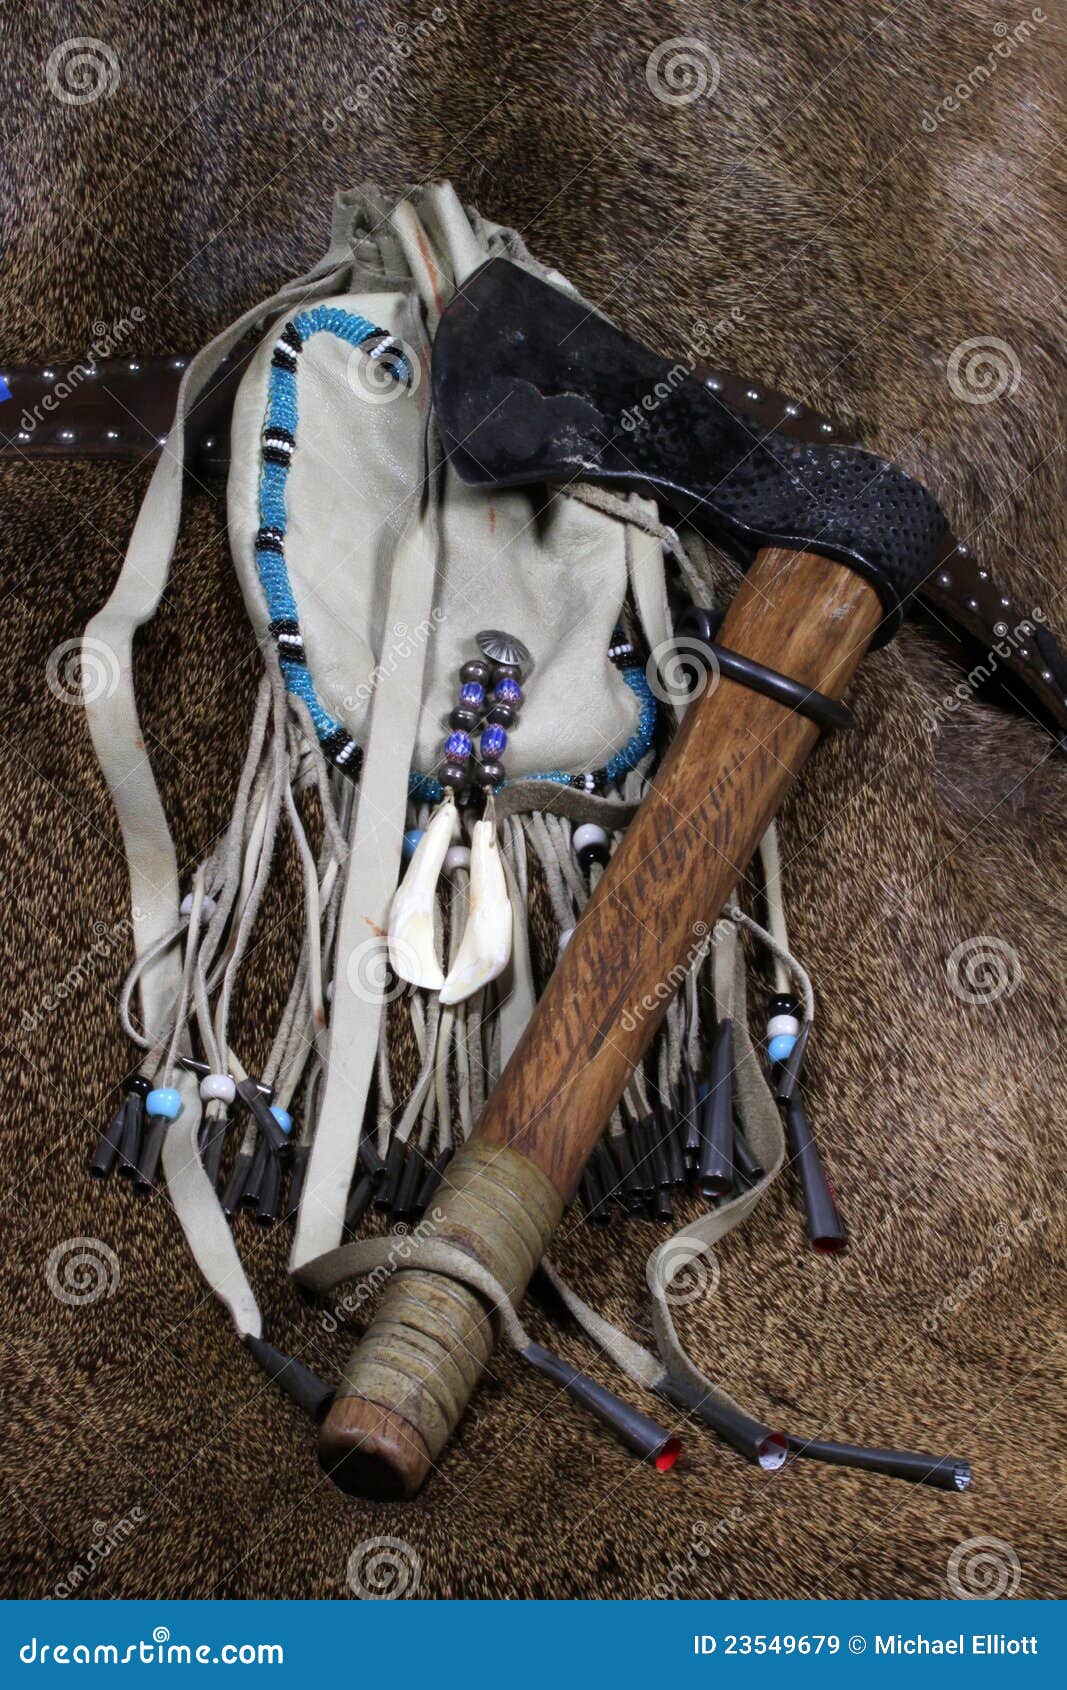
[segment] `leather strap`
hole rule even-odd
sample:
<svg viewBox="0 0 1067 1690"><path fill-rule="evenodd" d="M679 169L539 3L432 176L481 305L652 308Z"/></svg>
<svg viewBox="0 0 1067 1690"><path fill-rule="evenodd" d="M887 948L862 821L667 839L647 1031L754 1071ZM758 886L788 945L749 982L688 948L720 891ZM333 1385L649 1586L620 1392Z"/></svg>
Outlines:
<svg viewBox="0 0 1067 1690"><path fill-rule="evenodd" d="M120 360L51 360L39 368L5 369L2 373L12 397L0 404L0 459L85 456L140 461L154 460L173 423L180 380L190 360L181 356L131 357ZM961 654L973 685L989 677L1025 712L1036 704L1058 728L1067 750L1067 654L1036 612L1015 603L966 547L949 535L937 567L920 589L917 597L943 628L946 620L973 648ZM771 428L795 441L855 444L849 432L820 413L738 373L697 363L694 374L761 429ZM232 350L186 412L185 463L197 475L223 471L229 462L229 423L234 393L254 344Z"/></svg>

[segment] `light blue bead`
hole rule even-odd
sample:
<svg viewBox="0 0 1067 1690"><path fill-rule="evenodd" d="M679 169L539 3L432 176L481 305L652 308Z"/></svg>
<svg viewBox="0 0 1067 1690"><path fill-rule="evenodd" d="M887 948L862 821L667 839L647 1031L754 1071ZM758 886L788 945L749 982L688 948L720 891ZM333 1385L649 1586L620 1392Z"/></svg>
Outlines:
<svg viewBox="0 0 1067 1690"><path fill-rule="evenodd" d="M157 1088L149 1092L145 1100L146 1115L175 1119L182 1111L182 1099L179 1091L175 1088Z"/></svg>
<svg viewBox="0 0 1067 1690"><path fill-rule="evenodd" d="M292 1118L289 1112L280 1105L275 1104L270 1106L270 1112L284 1133L289 1134L292 1128Z"/></svg>
<svg viewBox="0 0 1067 1690"><path fill-rule="evenodd" d="M403 837L402 854L404 860L409 860L413 855L424 834L424 829L414 828L406 831Z"/></svg>
<svg viewBox="0 0 1067 1690"><path fill-rule="evenodd" d="M778 1034L768 1042L767 1050L769 1059L772 1063L784 1062L790 1054L796 1041L796 1036L791 1034Z"/></svg>

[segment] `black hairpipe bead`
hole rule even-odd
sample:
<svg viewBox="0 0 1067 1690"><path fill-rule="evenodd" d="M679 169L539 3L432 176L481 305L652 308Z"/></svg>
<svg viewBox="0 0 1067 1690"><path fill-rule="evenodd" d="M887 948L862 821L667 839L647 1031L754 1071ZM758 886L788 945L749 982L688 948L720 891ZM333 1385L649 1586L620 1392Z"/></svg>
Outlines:
<svg viewBox="0 0 1067 1690"><path fill-rule="evenodd" d="M358 1160L365 1172L372 1175L376 1180L384 1176L386 1169L385 1161L378 1152L373 1136L365 1131L361 1138L358 1153Z"/></svg>
<svg viewBox="0 0 1067 1690"><path fill-rule="evenodd" d="M650 1146L653 1178L656 1188L663 1188L671 1185L671 1175L670 1166L660 1124L653 1112L642 1118L642 1127Z"/></svg>
<svg viewBox="0 0 1067 1690"><path fill-rule="evenodd" d="M666 1109L657 1116L659 1123L662 1142L666 1156L669 1175L669 1183L676 1188L684 1187L687 1182L687 1174L681 1139L676 1129L675 1111Z"/></svg>
<svg viewBox="0 0 1067 1690"><path fill-rule="evenodd" d="M586 1166L581 1179L580 1186L583 1204L589 1218L601 1222L609 1218L606 1195L599 1172L591 1160Z"/></svg>
<svg viewBox="0 0 1067 1690"><path fill-rule="evenodd" d="M276 1223L281 1208L283 1167L278 1157L268 1153L265 1162L259 1189L258 1203L256 1210L256 1221L260 1226L269 1227Z"/></svg>
<svg viewBox="0 0 1067 1690"><path fill-rule="evenodd" d="M733 1147L735 1167L748 1182L755 1183L762 1177L765 1171L755 1156L744 1135L735 1123Z"/></svg>
<svg viewBox="0 0 1067 1690"><path fill-rule="evenodd" d="M634 1175L636 1188L649 1198L653 1196L656 1186L651 1139L644 1120L636 1120L631 1127L631 1142L634 1154Z"/></svg>
<svg viewBox="0 0 1067 1690"><path fill-rule="evenodd" d="M93 1154L88 1163L88 1172L94 1179L103 1179L108 1176L120 1151L125 1117L125 1099L118 1107L107 1125L101 1131Z"/></svg>
<svg viewBox="0 0 1067 1690"><path fill-rule="evenodd" d="M670 1185L658 1186L654 1195L653 1208L655 1220L669 1222L673 1217L673 1189Z"/></svg>
<svg viewBox="0 0 1067 1690"><path fill-rule="evenodd" d="M596 1165L605 1196L605 1206L602 1218L606 1223L610 1218L610 1205L619 1201L622 1193L622 1177L608 1141L606 1137L602 1137L593 1152L592 1158Z"/></svg>
<svg viewBox="0 0 1067 1690"><path fill-rule="evenodd" d="M701 1143L698 1162L698 1179L702 1193L709 1197L727 1196L732 1192L734 1184L733 1149L734 1130L733 1113L733 1023L724 1017L716 1031L710 1058L708 1093L701 1111Z"/></svg>
<svg viewBox="0 0 1067 1690"><path fill-rule="evenodd" d="M812 1246L820 1253L837 1253L846 1247L847 1238L808 1120L801 1093L797 1090L786 1106L785 1116L791 1159L799 1174L807 1220L807 1229Z"/></svg>
<svg viewBox="0 0 1067 1690"><path fill-rule="evenodd" d="M344 1235L346 1239L355 1235L371 1203L376 1183L374 1176L364 1173L352 1187L348 1197L343 1226Z"/></svg>
<svg viewBox="0 0 1067 1690"><path fill-rule="evenodd" d="M695 1168L698 1160L701 1142L700 1118L704 1087L702 1082L686 1061L682 1069L682 1100L684 1112L679 1123L679 1130L685 1161L690 1168Z"/></svg>
<svg viewBox="0 0 1067 1690"><path fill-rule="evenodd" d="M418 1193L416 1208L420 1214L427 1209L435 1197L453 1154L451 1147L440 1152L427 1169Z"/></svg>
<svg viewBox="0 0 1067 1690"><path fill-rule="evenodd" d="M774 1472L781 1468L788 1455L789 1441L786 1436L757 1421L740 1409L727 1404L687 1381L667 1374L655 1386L657 1393L673 1404L695 1415L749 1460L757 1464L766 1472Z"/></svg>
<svg viewBox="0 0 1067 1690"><path fill-rule="evenodd" d="M294 1402L316 1422L321 1421L332 1403L335 1395L334 1389L297 1359L286 1355L260 1338L246 1335L243 1341L255 1360L271 1380L281 1388Z"/></svg>
<svg viewBox="0 0 1067 1690"><path fill-rule="evenodd" d="M399 1221L409 1221L416 1209L418 1193L429 1166L418 1145L411 1145L408 1152L397 1188L397 1193L391 1211L392 1219Z"/></svg>
<svg viewBox="0 0 1067 1690"><path fill-rule="evenodd" d="M306 1144L297 1144L293 1149L289 1183L283 1218L288 1223L294 1223L297 1217L299 1206L306 1177L307 1168L310 1157L310 1146Z"/></svg>
<svg viewBox="0 0 1067 1690"><path fill-rule="evenodd" d="M237 1155L232 1171L221 1200L221 1206L225 1215L230 1218L236 1214L244 1194L253 1159L251 1153L241 1152Z"/></svg>
<svg viewBox="0 0 1067 1690"><path fill-rule="evenodd" d="M828 1464L881 1473L887 1476L958 1492L968 1490L972 1480L972 1471L969 1461L956 1458L854 1445L824 1440L811 1440L790 1436L788 1440L790 1450L800 1457L808 1457Z"/></svg>
<svg viewBox="0 0 1067 1690"><path fill-rule="evenodd" d="M256 1143L251 1164L240 1201L240 1208L253 1209L258 1207L261 1190L268 1161L271 1157L271 1148L261 1133Z"/></svg>
<svg viewBox="0 0 1067 1690"><path fill-rule="evenodd" d="M262 1135L276 1155L287 1156L291 1149L289 1137L271 1111L270 1105L273 1095L272 1089L264 1091L259 1082L250 1077L237 1083L236 1090L254 1118Z"/></svg>
<svg viewBox="0 0 1067 1690"><path fill-rule="evenodd" d="M122 1132L118 1160L118 1173L120 1177L132 1180L136 1177L142 1136L145 1123L144 1099L149 1093L134 1090L130 1081L126 1081L127 1094L124 1100Z"/></svg>
<svg viewBox="0 0 1067 1690"><path fill-rule="evenodd" d="M787 1059L772 1069L772 1085L776 1098L780 1102L787 1102L799 1083L812 1026L812 1022L808 1021L803 1024Z"/></svg>
<svg viewBox="0 0 1067 1690"><path fill-rule="evenodd" d="M537 1344L530 1344L521 1353L524 1359L612 1429L624 1443L643 1459L651 1460L659 1471L667 1471L675 1465L681 1450L681 1440L662 1426L628 1404L550 1351Z"/></svg>
<svg viewBox="0 0 1067 1690"><path fill-rule="evenodd" d="M143 1134L132 1181L134 1191L141 1195L147 1195L156 1184L162 1150L167 1131L171 1123L168 1117L155 1116L149 1119L146 1130Z"/></svg>
<svg viewBox="0 0 1067 1690"><path fill-rule="evenodd" d="M407 1142L394 1138L389 1146L385 1162L385 1170L374 1197L374 1208L383 1213L390 1212L395 1201L406 1157Z"/></svg>

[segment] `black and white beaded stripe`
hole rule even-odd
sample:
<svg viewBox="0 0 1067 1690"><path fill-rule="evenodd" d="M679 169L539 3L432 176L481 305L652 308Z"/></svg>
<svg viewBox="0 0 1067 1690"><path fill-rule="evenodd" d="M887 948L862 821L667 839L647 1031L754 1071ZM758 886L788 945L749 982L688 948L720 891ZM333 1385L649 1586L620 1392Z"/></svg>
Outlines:
<svg viewBox="0 0 1067 1690"><path fill-rule="evenodd" d="M294 620L274 620L269 625L270 631L274 636L280 660L291 663L307 664L306 651L299 626Z"/></svg>
<svg viewBox="0 0 1067 1690"><path fill-rule="evenodd" d="M324 754L335 766L352 776L357 776L362 764L362 750L344 729L340 729L321 742Z"/></svg>
<svg viewBox="0 0 1067 1690"><path fill-rule="evenodd" d="M290 430L276 426L265 428L262 436L263 456L266 461L287 466L291 461L295 445L295 438Z"/></svg>

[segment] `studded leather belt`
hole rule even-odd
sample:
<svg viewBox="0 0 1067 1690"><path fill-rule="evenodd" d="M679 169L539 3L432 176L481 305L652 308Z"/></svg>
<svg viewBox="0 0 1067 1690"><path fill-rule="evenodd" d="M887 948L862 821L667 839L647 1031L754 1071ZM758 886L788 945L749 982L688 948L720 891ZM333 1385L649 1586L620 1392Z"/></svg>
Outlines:
<svg viewBox="0 0 1067 1690"><path fill-rule="evenodd" d="M88 363L54 359L35 369L7 368L0 371L0 459L91 457L141 461L153 459L170 429L186 357L130 357ZM1036 608L1016 604L965 546L949 536L937 569L924 583L918 596L943 628L945 618L967 645L968 687L993 689L1018 707L1053 722L1067 750L1067 656ZM854 445L847 431L817 411L731 371L698 365L694 372L728 403L747 415L761 433L770 427L788 439ZM229 428L234 394L254 345L231 353L190 411L187 426L187 463L195 475L224 470L229 462Z"/></svg>

